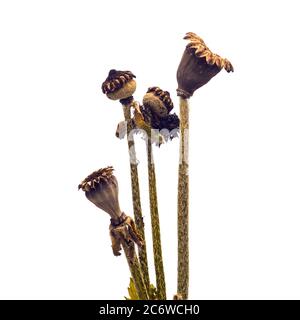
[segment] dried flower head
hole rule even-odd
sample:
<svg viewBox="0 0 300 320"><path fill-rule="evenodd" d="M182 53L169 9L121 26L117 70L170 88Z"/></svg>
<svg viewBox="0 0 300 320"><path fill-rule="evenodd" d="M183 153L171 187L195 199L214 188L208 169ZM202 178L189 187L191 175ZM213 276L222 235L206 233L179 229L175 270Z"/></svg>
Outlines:
<svg viewBox="0 0 300 320"><path fill-rule="evenodd" d="M102 85L102 92L107 95L108 98L114 100L118 100L125 99L132 96L136 89L136 81L134 80L135 76L132 72L128 71L119 71L112 69L111 71L110 69L108 76Z"/></svg>
<svg viewBox="0 0 300 320"><path fill-rule="evenodd" d="M85 193L86 197L99 208L103 210L109 214L114 221L118 221L122 215L119 204L118 197L118 183L116 178L113 174L113 167L110 166L99 170L92 173L79 184L78 189L82 189Z"/></svg>
<svg viewBox="0 0 300 320"><path fill-rule="evenodd" d="M143 98L143 105L147 107L155 114L159 117L164 117L168 115L173 108L173 103L170 97L170 95L168 91L164 91L162 90L158 87L150 87L147 92Z"/></svg>
<svg viewBox="0 0 300 320"><path fill-rule="evenodd" d="M178 135L179 127L179 117L175 114L169 114L173 107L173 104L169 94L167 91L163 91L157 87L154 87L156 94L161 93L161 97L164 97L164 100L160 100L152 91L148 92L144 97L144 105L140 106L137 104L132 104L135 108L134 115L134 123L136 128L146 131L147 135L152 138L152 142L154 142L159 145L165 140L172 139ZM167 112L165 116L163 116L157 112L158 108L162 109L163 106ZM152 129L160 131L158 135L154 133ZM152 96L145 99L145 97L150 94ZM157 108L153 108L154 104L156 104Z"/></svg>
<svg viewBox="0 0 300 320"><path fill-rule="evenodd" d="M134 242L139 246L143 246L143 241L136 229L134 221L128 216L120 210L118 198L118 183L116 178L113 174L113 167L110 166L94 172L86 178L79 184L78 189L82 189L85 193L87 198L99 208L103 210L111 216L110 233L112 243L112 247L114 255L120 255L121 244L126 245L126 254L130 260L134 258Z"/></svg>
<svg viewBox="0 0 300 320"><path fill-rule="evenodd" d="M156 114L152 113L151 110L144 105L144 106L139 107L141 108L135 110L135 118L134 116L135 123L138 128L142 128L142 121L143 121L152 129L162 130L165 129L170 131L174 129L178 129L179 127L179 119L178 117L175 113L171 114L166 115L168 116L162 117L157 117Z"/></svg>
<svg viewBox="0 0 300 320"><path fill-rule="evenodd" d="M212 53L201 38L194 33L188 32L184 38L185 39L190 41L187 45L177 71L177 77L178 87L177 91L178 95L187 98L193 95L193 92L204 85L224 68L228 72L233 72L234 70L232 65L229 60L223 58L216 54Z"/></svg>

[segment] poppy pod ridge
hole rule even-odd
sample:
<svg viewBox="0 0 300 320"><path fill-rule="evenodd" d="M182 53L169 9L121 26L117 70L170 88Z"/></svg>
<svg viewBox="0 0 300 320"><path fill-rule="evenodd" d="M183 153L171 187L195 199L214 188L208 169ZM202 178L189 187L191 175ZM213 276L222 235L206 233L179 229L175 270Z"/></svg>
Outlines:
<svg viewBox="0 0 300 320"><path fill-rule="evenodd" d="M189 41L185 49L177 70L177 84L178 82L177 95L179 96L180 116L180 157L178 175L178 257L177 280L177 297L184 299L188 299L189 279L189 177L188 173L189 167L188 153L189 137L189 99L194 93L198 89L205 85L224 68L228 73L234 71L233 67L230 61L212 52L201 38L194 33L190 32L183 38Z"/></svg>
<svg viewBox="0 0 300 320"><path fill-rule="evenodd" d="M131 180L132 198L134 217L137 229L143 240L144 245L138 249L140 262L145 284L148 291L150 290L150 281L148 267L148 262L144 226L143 219L140 196L140 191L136 155L135 144L133 135L130 134L133 129L131 118L131 107L134 102L133 95L136 89L136 82L135 80L136 76L130 71L119 71L112 68L102 86L102 91L110 100L119 100L122 105L126 127L130 166Z"/></svg>
<svg viewBox="0 0 300 320"><path fill-rule="evenodd" d="M123 248L136 289L140 299L148 299L148 295L147 291L140 268L140 265L135 252L135 244L141 248L143 245L143 240L136 229L134 221L128 216L120 210L118 195L119 192L117 179L113 174L113 167L110 166L99 170L92 173L79 184L78 189L81 189L85 192L86 198L99 208L109 214L111 223L110 224L109 229L112 245L113 254L117 256L121 255L121 248Z"/></svg>

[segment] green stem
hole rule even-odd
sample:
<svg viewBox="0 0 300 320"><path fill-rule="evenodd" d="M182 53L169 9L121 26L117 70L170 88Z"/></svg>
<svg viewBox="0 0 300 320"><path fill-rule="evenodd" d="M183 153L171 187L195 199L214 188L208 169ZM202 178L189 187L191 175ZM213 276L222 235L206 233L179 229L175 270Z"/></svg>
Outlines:
<svg viewBox="0 0 300 320"><path fill-rule="evenodd" d="M132 189L132 196L134 216L137 229L139 233L143 240L144 245L138 249L140 265L141 265L141 269L147 291L150 292L150 281L148 267L148 263L144 225L141 206L140 196L139 181L137 165L136 157L135 144L132 136L129 139L129 135L132 129L131 121L131 115L130 104L126 105L123 105L124 116L127 123L127 131L128 147L130 158L131 183Z"/></svg>
<svg viewBox="0 0 300 320"><path fill-rule="evenodd" d="M146 288L143 277L142 275L139 261L135 253L134 252L134 257L132 261L130 258L132 248L123 240L121 240L122 246L125 253L132 278L140 300L149 300L148 290ZM133 242L130 244L134 246Z"/></svg>
<svg viewBox="0 0 300 320"><path fill-rule="evenodd" d="M180 97L180 157L178 181L178 274L177 293L184 299L188 299L189 279L189 187L188 164L188 141L189 119L189 109L188 100Z"/></svg>
<svg viewBox="0 0 300 320"><path fill-rule="evenodd" d="M166 300L166 289L164 272L162 252L161 244L160 229L158 206L156 186L156 182L155 167L153 160L152 149L152 145L149 137L147 144L148 172L149 192L150 208L152 228L153 248L154 257L154 261L156 276L157 296L159 300Z"/></svg>

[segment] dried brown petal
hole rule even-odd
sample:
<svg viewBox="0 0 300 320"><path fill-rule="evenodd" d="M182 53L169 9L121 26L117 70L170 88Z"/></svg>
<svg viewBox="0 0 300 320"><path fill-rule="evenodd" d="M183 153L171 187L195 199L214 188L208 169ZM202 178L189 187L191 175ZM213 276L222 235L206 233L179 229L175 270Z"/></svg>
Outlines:
<svg viewBox="0 0 300 320"><path fill-rule="evenodd" d="M119 256L121 249L122 242L127 248L126 253L130 261L134 259L134 243L141 247L143 244L143 240L137 231L135 224L133 219L123 214L125 216L125 220L121 223L119 225L115 225L111 224L109 228L110 230L110 234L112 243L112 247L114 255Z"/></svg>
<svg viewBox="0 0 300 320"><path fill-rule="evenodd" d="M113 254L116 256L120 256L121 254L121 241L119 237L114 232L114 230L110 230L110 238L111 238Z"/></svg>

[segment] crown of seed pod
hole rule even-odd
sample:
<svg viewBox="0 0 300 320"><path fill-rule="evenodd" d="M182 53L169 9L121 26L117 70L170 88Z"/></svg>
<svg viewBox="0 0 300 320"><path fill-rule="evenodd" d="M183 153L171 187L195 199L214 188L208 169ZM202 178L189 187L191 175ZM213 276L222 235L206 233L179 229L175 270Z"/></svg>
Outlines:
<svg viewBox="0 0 300 320"><path fill-rule="evenodd" d="M190 41L187 45L177 71L177 77L178 87L177 91L178 95L187 98L193 95L193 92L204 85L224 68L228 72L233 72L234 70L232 65L229 60L223 58L216 54L212 53L201 38L194 33L188 32L184 38L185 39Z"/></svg>
<svg viewBox="0 0 300 320"><path fill-rule="evenodd" d="M119 71L112 69L114 70L110 70L108 76L102 85L102 92L107 95L108 98L114 100L120 100L128 98L132 96L136 89L136 81L134 80L135 76L132 72L128 71Z"/></svg>
<svg viewBox="0 0 300 320"><path fill-rule="evenodd" d="M164 91L162 90L158 87L150 87L145 95L144 94L143 101L143 105L151 109L152 112L154 113L159 117L164 117L168 115L173 108L173 103L170 97L170 95L168 91Z"/></svg>

